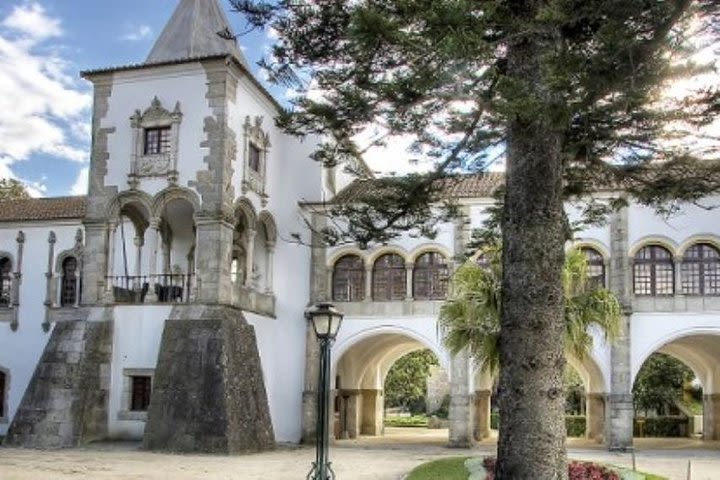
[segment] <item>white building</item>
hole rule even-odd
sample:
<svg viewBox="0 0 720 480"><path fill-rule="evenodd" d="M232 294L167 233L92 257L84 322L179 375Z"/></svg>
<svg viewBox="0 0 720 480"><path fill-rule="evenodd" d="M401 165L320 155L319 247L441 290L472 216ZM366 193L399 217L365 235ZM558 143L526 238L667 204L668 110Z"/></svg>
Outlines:
<svg viewBox="0 0 720 480"><path fill-rule="evenodd" d="M67 446L99 438L145 439L147 448L213 451L240 451L264 448L273 440L296 442L313 435L317 347L302 313L309 303L331 299L347 315L333 352L338 406L338 429L350 436L382 433L384 378L394 361L414 349L431 348L450 375L452 389L450 444L464 445L488 433L490 382L465 356L450 358L437 335L436 320L456 254L463 252L472 228L479 227L501 176L470 176L450 194L458 199L470 221L446 224L435 240L405 238L393 244L363 251L349 247L311 249L286 240L304 229L300 211L340 189L339 198L351 199L357 189L372 187L371 180L360 180L347 187L347 174L324 171L308 157L316 144L282 134L272 121L280 107L249 71L241 51L228 34L228 22L216 0L182 0L144 63L83 73L94 86L90 180L88 197L22 200L1 205L0 214L0 431L12 445ZM607 226L581 231L576 242L589 253L593 270L626 306L627 333L612 348L598 338L590 358L569 360L586 382L589 435L619 449L632 443L632 383L644 360L656 350L674 355L691 367L704 386L704 438L720 439L720 215L690 205L678 216L667 221L646 208L633 205L614 214ZM568 205L569 216L579 215Z"/></svg>

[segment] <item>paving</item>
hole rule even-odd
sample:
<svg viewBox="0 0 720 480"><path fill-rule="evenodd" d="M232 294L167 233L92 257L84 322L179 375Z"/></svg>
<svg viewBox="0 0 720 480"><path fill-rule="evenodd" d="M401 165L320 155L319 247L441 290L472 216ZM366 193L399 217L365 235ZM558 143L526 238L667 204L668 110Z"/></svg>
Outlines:
<svg viewBox="0 0 720 480"><path fill-rule="evenodd" d="M139 443L99 443L78 449L46 451L0 448L0 480L276 480L296 480L305 478L314 456L313 448L284 445L272 452L246 456L182 455L161 454L141 451ZM395 429L387 428L385 437L372 437L336 442L331 447L331 458L338 480L399 480L417 465L438 458L453 456L468 456L493 454L495 447L493 438L470 449L451 449L446 447L447 432L421 429ZM691 462L692 480L720 480L720 442L707 443L696 440L638 439L635 460L638 469L664 475L673 480L686 480L688 460ZM569 440L569 457L632 467L632 455L608 452L601 446L582 440Z"/></svg>

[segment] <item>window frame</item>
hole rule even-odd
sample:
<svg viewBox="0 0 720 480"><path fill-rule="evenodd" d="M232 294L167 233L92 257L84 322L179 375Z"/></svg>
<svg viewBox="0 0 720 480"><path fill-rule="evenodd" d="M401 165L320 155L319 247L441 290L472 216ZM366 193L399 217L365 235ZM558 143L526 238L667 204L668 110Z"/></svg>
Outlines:
<svg viewBox="0 0 720 480"><path fill-rule="evenodd" d="M152 375L130 375L130 401L127 409L131 412L147 412L151 401L153 379ZM140 386L143 391L136 391L136 387L138 387L138 383L142 383L147 382L145 385ZM139 405L135 404L139 396Z"/></svg>
<svg viewBox="0 0 720 480"><path fill-rule="evenodd" d="M676 290L675 279L675 264L671 250L663 245L657 244L650 244L642 247L636 252L633 258L633 294L637 296L652 297L670 297L674 295ZM658 293L658 266L670 266L670 292L666 293ZM640 279L646 279L642 284L644 287L649 286L649 292L639 292L639 283ZM648 272L641 277L639 274L639 268L647 268ZM660 251L667 253L666 257L658 257L656 253ZM650 252L648 258L640 256L646 251ZM662 283L667 286L667 282ZM666 274L663 278L667 278Z"/></svg>
<svg viewBox="0 0 720 480"><path fill-rule="evenodd" d="M356 302L364 300L366 295L365 289L366 283L366 274L365 263L362 257L354 253L350 253L342 256L333 263L331 283L331 296L333 301L342 302ZM355 261L355 265L344 266L343 262L351 259ZM346 295L340 295L341 290L345 290Z"/></svg>
<svg viewBox="0 0 720 480"><path fill-rule="evenodd" d="M145 156L158 155L169 155L172 150L172 129L170 125L165 126L156 126L143 128L143 151ZM152 142L149 141L150 134L154 134L157 134L156 139Z"/></svg>
<svg viewBox="0 0 720 480"><path fill-rule="evenodd" d="M14 276L13 269L13 259L8 256L4 255L0 257L0 308L9 308L13 306L13 280ZM7 271L3 271L3 267L6 267Z"/></svg>
<svg viewBox="0 0 720 480"><path fill-rule="evenodd" d="M413 295L413 299L418 300L446 300L448 293L450 274L450 264L447 257L439 251L427 251L417 256L413 264L412 287ZM426 278L422 280L427 282L427 293L418 294L418 286L421 275L426 275ZM420 263L425 257L430 259L426 265ZM439 258L443 262L436 262Z"/></svg>
<svg viewBox="0 0 720 480"><path fill-rule="evenodd" d="M607 284L607 272L605 258L601 252L595 247L587 245L580 246L580 251L584 254L587 262L588 270L588 286L593 289L600 288L606 288ZM595 275L592 274L593 267L600 268L600 273Z"/></svg>
<svg viewBox="0 0 720 480"><path fill-rule="evenodd" d="M371 288L373 301L399 301L404 300L407 296L407 271L406 262L403 256L395 252L386 252L377 257L373 263ZM385 260L391 261L386 265L380 265ZM380 284L381 281L385 282L385 286ZM398 260L393 264L393 260ZM384 286L384 290L380 288Z"/></svg>
<svg viewBox="0 0 720 480"><path fill-rule="evenodd" d="M688 247L684 252L680 269L680 293L684 295L693 296L720 296L720 250L714 245L708 242L697 242ZM713 291L708 294L708 283L714 283ZM700 255L694 256L689 254L697 250ZM715 256L705 254L709 251L715 253ZM713 272L708 272L710 266L714 266ZM714 278L713 282L708 282L708 278ZM694 289L695 285L697 290Z"/></svg>

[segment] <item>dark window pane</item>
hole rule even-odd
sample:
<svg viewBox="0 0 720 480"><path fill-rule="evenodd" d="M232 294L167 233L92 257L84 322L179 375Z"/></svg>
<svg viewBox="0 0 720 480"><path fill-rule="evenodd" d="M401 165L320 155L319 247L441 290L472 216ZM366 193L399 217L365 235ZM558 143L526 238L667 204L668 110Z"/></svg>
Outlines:
<svg viewBox="0 0 720 480"><path fill-rule="evenodd" d="M633 269L634 279L633 279L635 295L672 295L674 292L674 266L671 253L663 247L657 245L645 246L635 255Z"/></svg>
<svg viewBox="0 0 720 480"><path fill-rule="evenodd" d="M145 129L144 150L144 154L149 155L164 154L170 152L170 127L163 127L161 128L149 128Z"/></svg>
<svg viewBox="0 0 720 480"><path fill-rule="evenodd" d="M9 306L11 303L12 281L12 264L9 258L5 257L0 259L0 306Z"/></svg>
<svg viewBox="0 0 720 480"><path fill-rule="evenodd" d="M416 299L442 299L446 298L449 275L449 267L444 256L437 252L428 252L418 257L415 263L413 273L413 297Z"/></svg>
<svg viewBox="0 0 720 480"><path fill-rule="evenodd" d="M386 254L377 259L373 267L373 299L380 301L403 300L406 295L406 273L405 262L402 257L396 254Z"/></svg>
<svg viewBox="0 0 720 480"><path fill-rule="evenodd" d="M73 257L69 257L63 261L62 268L61 291L60 297L61 306L70 306L75 305L78 292L78 287L77 260Z"/></svg>
<svg viewBox="0 0 720 480"><path fill-rule="evenodd" d="M346 255L336 262L333 270L332 289L333 300L338 301L360 301L364 299L365 293L365 270L363 261L358 255Z"/></svg>
<svg viewBox="0 0 720 480"><path fill-rule="evenodd" d="M132 381L131 402L130 411L147 411L150 402L151 388L151 377L147 376L135 376L131 377Z"/></svg>
<svg viewBox="0 0 720 480"><path fill-rule="evenodd" d="M681 267L681 292L688 295L716 295L720 294L719 286L720 264L720 253L713 245L707 244L696 244L688 248L685 253L683 259L683 263Z"/></svg>
<svg viewBox="0 0 720 480"><path fill-rule="evenodd" d="M603 256L596 250L590 247L584 247L580 250L585 254L588 264L588 283L590 288L605 288L605 265Z"/></svg>

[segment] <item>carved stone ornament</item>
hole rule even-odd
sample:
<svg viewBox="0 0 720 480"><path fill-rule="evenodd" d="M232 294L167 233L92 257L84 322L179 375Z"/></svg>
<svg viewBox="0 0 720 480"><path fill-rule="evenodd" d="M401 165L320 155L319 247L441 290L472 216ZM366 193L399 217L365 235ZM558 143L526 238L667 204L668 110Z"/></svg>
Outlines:
<svg viewBox="0 0 720 480"><path fill-rule="evenodd" d="M177 180L177 162L179 138L179 126L183 116L179 102L177 102L173 111L167 110L156 95L149 106L143 113L138 109L130 119L133 135L134 148L131 169L128 182L131 188L137 188L141 177L167 177L171 183ZM170 151L158 154L145 154L145 130L153 128L170 128Z"/></svg>
<svg viewBox="0 0 720 480"><path fill-rule="evenodd" d="M243 151L244 155L243 184L242 190L244 194L249 190L256 192L261 198L264 207L267 203L266 183L267 161L267 154L271 144L269 134L262 128L263 116L257 116L252 119L247 115L244 125L244 147ZM256 170L250 167L250 150L252 145L260 151L260 160L259 169Z"/></svg>

